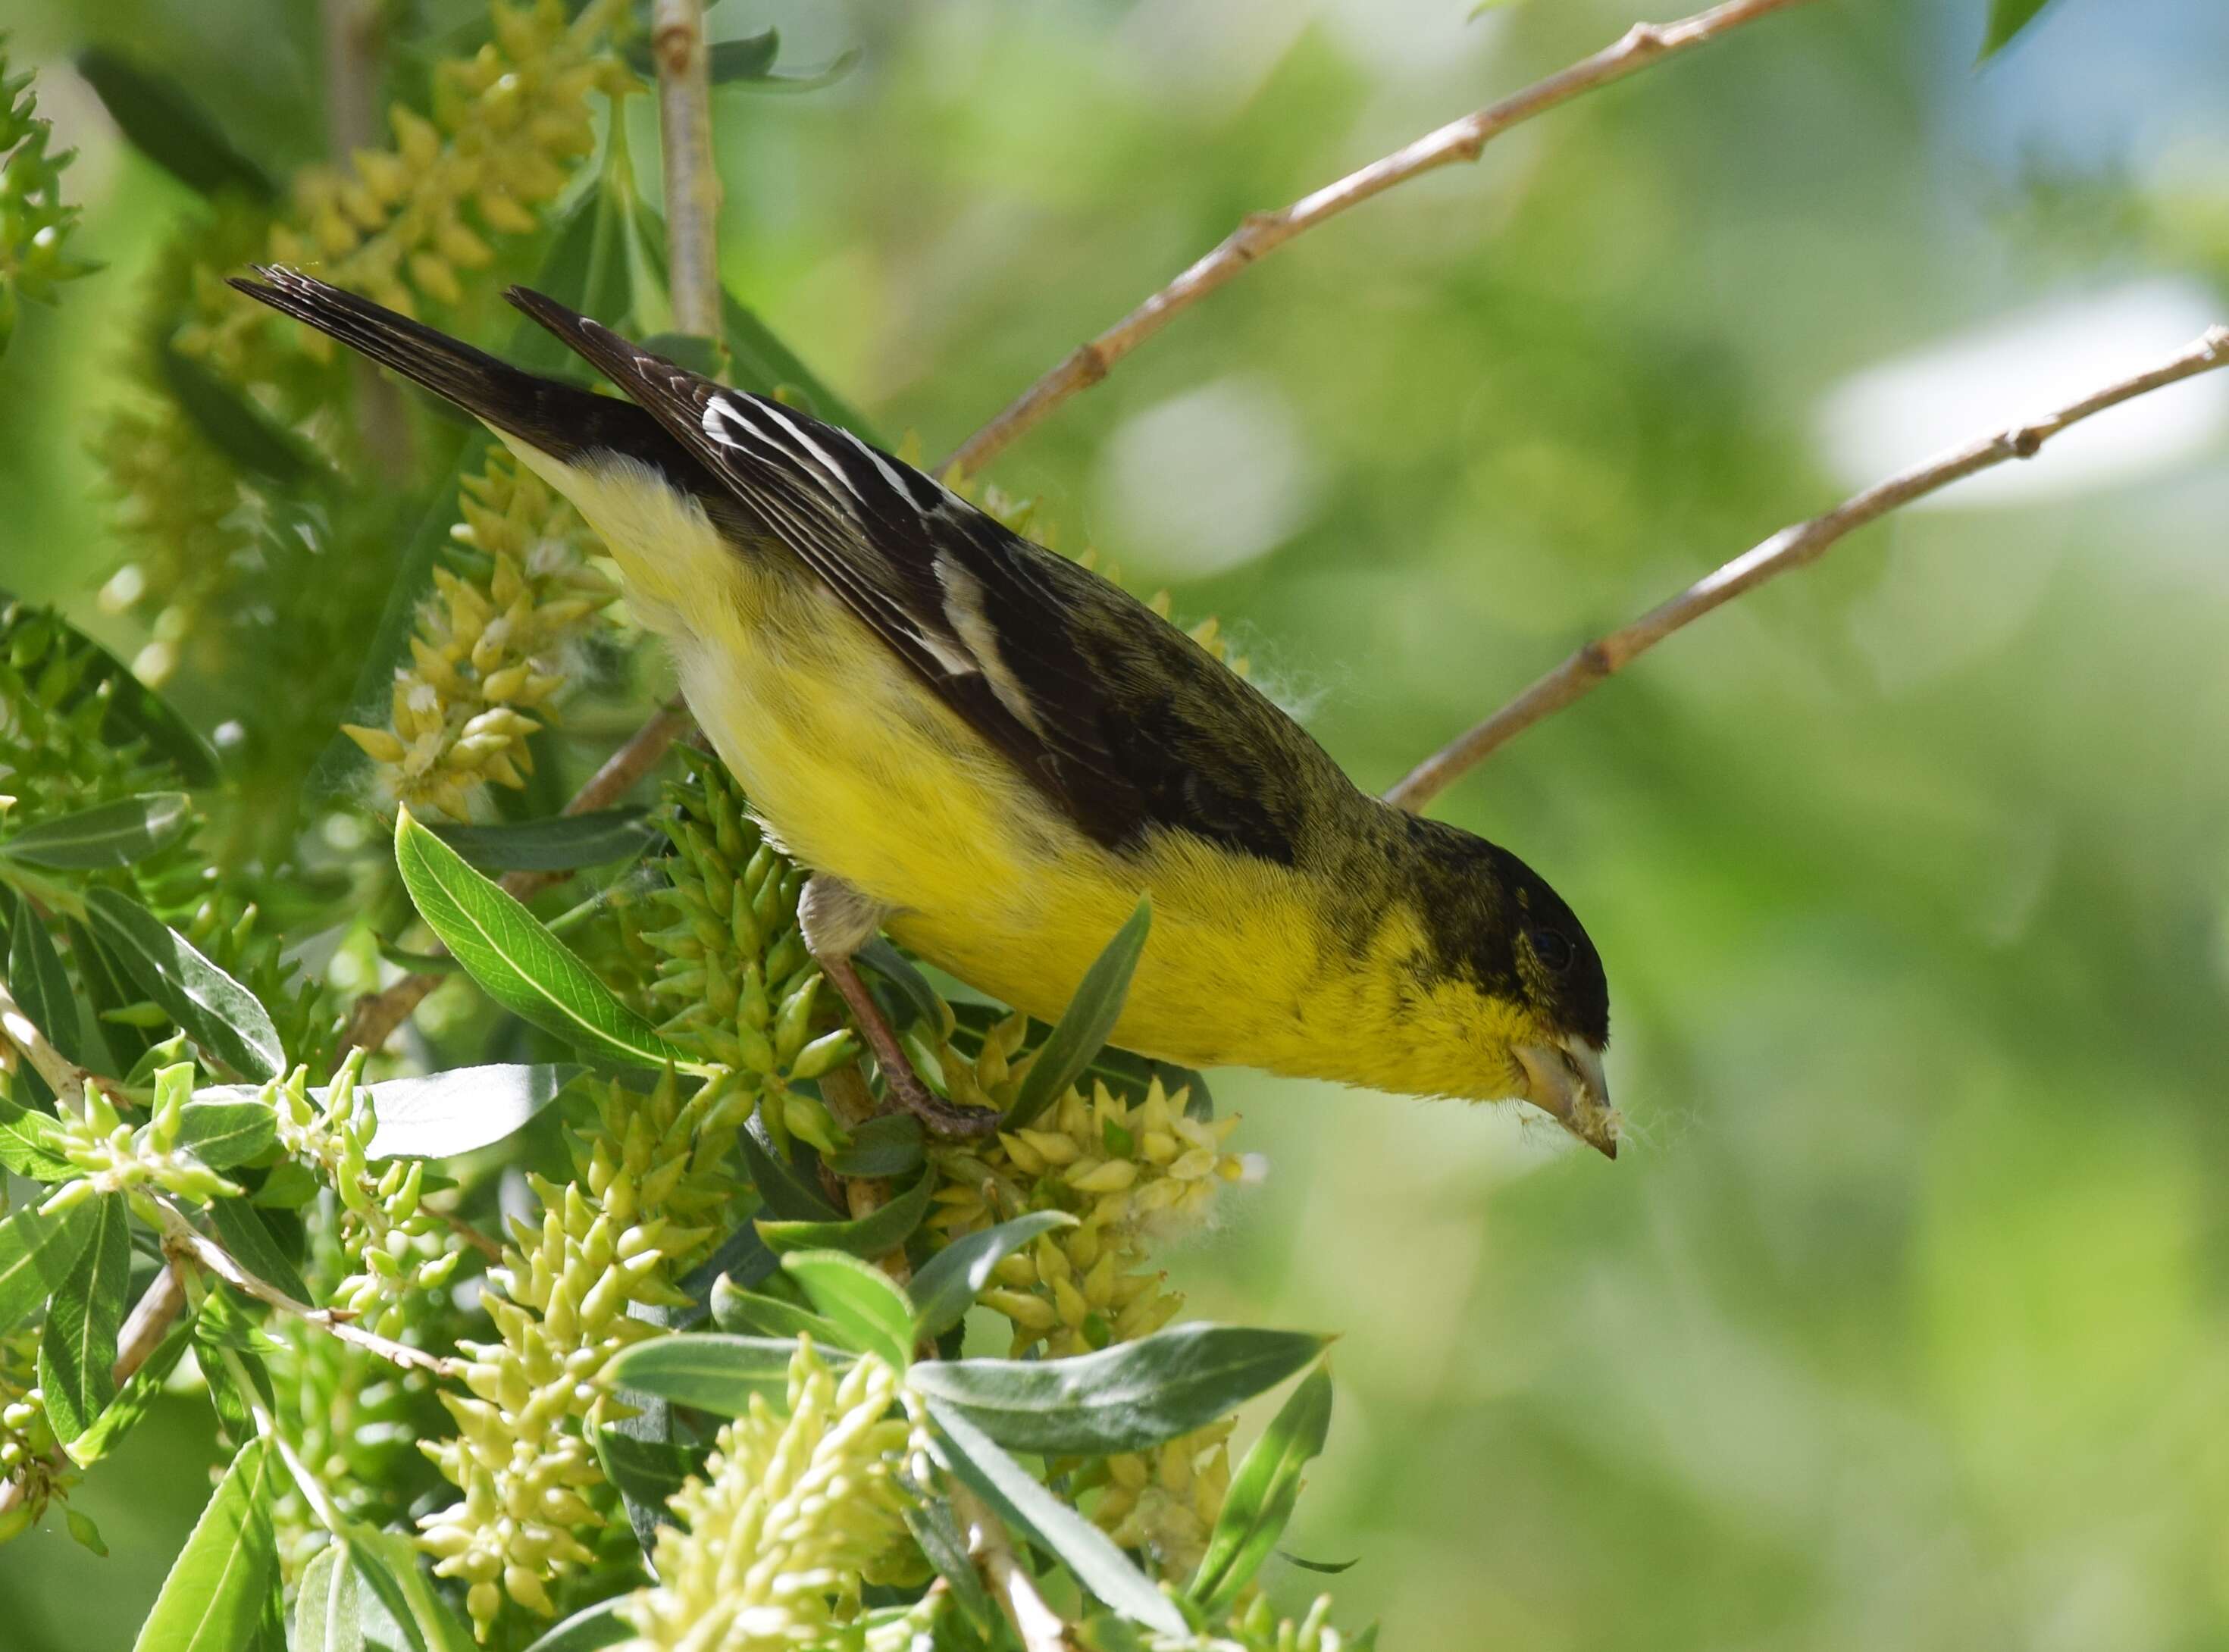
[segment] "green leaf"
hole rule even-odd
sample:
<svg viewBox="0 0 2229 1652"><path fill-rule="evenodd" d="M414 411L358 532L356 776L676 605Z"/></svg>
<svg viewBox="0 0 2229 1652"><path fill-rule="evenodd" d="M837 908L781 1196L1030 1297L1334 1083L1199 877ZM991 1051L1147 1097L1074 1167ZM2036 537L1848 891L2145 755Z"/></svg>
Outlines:
<svg viewBox="0 0 2229 1652"><path fill-rule="evenodd" d="M65 1510L67 1527L73 1539L81 1546L100 1558L108 1558L109 1551L92 1519L74 1505Z"/></svg>
<svg viewBox="0 0 2229 1652"><path fill-rule="evenodd" d="M8 928L7 982L21 1009L61 1055L74 1064L84 1065L85 1047L80 1016L65 965L39 916L14 891L0 885L0 916L5 916Z"/></svg>
<svg viewBox="0 0 2229 1652"><path fill-rule="evenodd" d="M875 1115L850 1128L851 1146L825 1158L826 1164L838 1175L849 1178L887 1178L905 1174L920 1167L926 1161L921 1122L910 1114L896 1113Z"/></svg>
<svg viewBox="0 0 2229 1652"><path fill-rule="evenodd" d="M1247 1453L1232 1481L1205 1552L1186 1591L1192 1598L1211 1614L1224 1611L1261 1568L1288 1523L1299 1492L1302 1469L1323 1450L1331 1418L1333 1391L1328 1372L1320 1367L1301 1383Z"/></svg>
<svg viewBox="0 0 2229 1652"><path fill-rule="evenodd" d="M646 808L625 807L489 826L436 825L428 828L468 862L484 871L574 871L638 856L660 835Z"/></svg>
<svg viewBox="0 0 2229 1652"><path fill-rule="evenodd" d="M234 189L262 203L276 200L277 190L264 170L230 143L216 123L176 80L138 66L121 55L102 47L80 52L75 63L127 140L144 155L201 194L210 196Z"/></svg>
<svg viewBox="0 0 2229 1652"><path fill-rule="evenodd" d="M277 1556L269 1510L280 1472L279 1456L259 1437L241 1445L172 1566L135 1643L134 1652L236 1652L253 1639L270 1592L277 1586Z"/></svg>
<svg viewBox="0 0 2229 1652"><path fill-rule="evenodd" d="M521 1018L582 1049L622 1064L658 1068L671 1064L699 1074L707 1070L626 1006L517 900L473 869L454 851L403 808L398 812L395 852L406 887L421 915L489 995Z"/></svg>
<svg viewBox="0 0 2229 1652"><path fill-rule="evenodd" d="M853 1256L838 1250L805 1250L783 1255L781 1267L797 1281L819 1313L837 1324L854 1347L877 1354L902 1372L910 1364L913 1337L910 1305L896 1285L878 1269Z"/></svg>
<svg viewBox="0 0 2229 1652"><path fill-rule="evenodd" d="M28 1205L0 1220L0 1334L11 1330L58 1290L71 1276L94 1231L97 1214L93 1202L81 1200L48 1216Z"/></svg>
<svg viewBox="0 0 2229 1652"><path fill-rule="evenodd" d="M324 467L315 453L238 389L200 361L164 345L157 351L157 364L164 389L200 434L238 470L284 488L292 488L319 474Z"/></svg>
<svg viewBox="0 0 2229 1652"><path fill-rule="evenodd" d="M117 1019L118 1012L145 1001L116 954L100 941L88 926L71 920L65 924L79 976L99 1022L99 1032L111 1057L110 1070L128 1070L154 1046L153 1032Z"/></svg>
<svg viewBox="0 0 2229 1652"><path fill-rule="evenodd" d="M412 1623L399 1586L382 1560L357 1545L337 1539L312 1559L299 1583L290 1652L423 1652L425 1642Z"/></svg>
<svg viewBox="0 0 2229 1652"><path fill-rule="evenodd" d="M1984 61L1995 55L2027 28L2045 9L2051 0L1991 0L1985 38L1978 59Z"/></svg>
<svg viewBox="0 0 2229 1652"><path fill-rule="evenodd" d="M809 1334L819 1347L854 1349L851 1340L834 1321L780 1298L740 1288L725 1274L712 1287L710 1307L713 1321L723 1333L793 1341L800 1334Z"/></svg>
<svg viewBox="0 0 2229 1652"><path fill-rule="evenodd" d="M946 1584L954 1604L986 1642L992 1637L995 1610L970 1554L948 1498L928 1495L903 1508L904 1521L923 1554Z"/></svg>
<svg viewBox="0 0 2229 1652"><path fill-rule="evenodd" d="M0 1097L0 1164L21 1176L43 1182L67 1180L82 1173L63 1156L61 1128L55 1119Z"/></svg>
<svg viewBox="0 0 2229 1652"><path fill-rule="evenodd" d="M635 1634L630 1623L619 1614L626 1598L623 1595L582 1610L554 1627L526 1648L526 1652L596 1652L632 1639Z"/></svg>
<svg viewBox="0 0 2229 1652"><path fill-rule="evenodd" d="M212 1200L208 1209L211 1223L225 1249L252 1275L304 1303L313 1302L308 1286L270 1229L265 1214L244 1199L222 1198Z"/></svg>
<svg viewBox="0 0 2229 1652"><path fill-rule="evenodd" d="M355 1562L366 1584L386 1605L390 1615L411 1631L410 1647L431 1652L479 1652L473 1638L433 1587L410 1538L358 1522L349 1522L343 1533L355 1552Z"/></svg>
<svg viewBox="0 0 2229 1652"><path fill-rule="evenodd" d="M211 786L222 777L214 749L167 702L141 682L115 656L50 608L33 607L0 589L0 646L7 646L22 627L35 625L48 627L66 639L72 652L89 656L91 663L52 709L59 714L68 714L90 697L106 701L100 732L111 745L121 748L143 741L149 754L171 764L178 779L189 787ZM386 705L389 679L382 678L381 705Z"/></svg>
<svg viewBox="0 0 2229 1652"><path fill-rule="evenodd" d="M1120 1017L1133 974L1145 946L1152 922L1149 895L1141 898L1134 911L1087 971L1072 1000L1030 1064L1003 1128L1010 1130L1029 1125L1065 1093L1107 1042Z"/></svg>
<svg viewBox="0 0 2229 1652"><path fill-rule="evenodd" d="M440 1159L469 1152L507 1138L544 1109L585 1069L571 1063L527 1065L506 1064L453 1069L421 1077L382 1081L372 1086L372 1102L378 1128L367 1150L370 1158L409 1157Z"/></svg>
<svg viewBox="0 0 2229 1652"><path fill-rule="evenodd" d="M1108 1536L1049 1490L961 1413L933 1398L926 1403L937 1432L935 1449L945 1467L983 1498L1001 1520L1059 1559L1086 1589L1114 1611L1172 1636L1190 1636L1181 1610L1137 1569Z"/></svg>
<svg viewBox="0 0 2229 1652"><path fill-rule="evenodd" d="M83 1250L52 1298L40 1346L37 1367L48 1415L58 1439L67 1450L92 1425L118 1392L112 1370L118 1351L118 1337L126 1311L130 1260L127 1202L121 1193L103 1193L90 1201L93 1221Z"/></svg>
<svg viewBox="0 0 2229 1652"><path fill-rule="evenodd" d="M274 1105L252 1092L245 1095L235 1093L247 1088L225 1086L199 1092L188 1100L180 1110L177 1146L188 1151L209 1167L221 1170L247 1163L267 1154L278 1142Z"/></svg>
<svg viewBox="0 0 2229 1652"><path fill-rule="evenodd" d="M247 1077L277 1078L286 1068L285 1052L269 1015L252 993L137 902L117 890L103 887L88 890L86 897L91 928L118 957L145 993L165 1010L197 1045Z"/></svg>
<svg viewBox="0 0 2229 1652"><path fill-rule="evenodd" d="M1103 1047L1088 1064L1076 1083L1087 1089L1095 1084L1104 1084L1113 1095L1134 1103L1142 1099L1156 1079L1172 1100L1185 1094L1184 1112L1204 1122L1215 1117L1213 1098L1204 1077L1198 1070L1140 1055L1110 1045ZM1006 1019L1011 1012L1003 1006L981 1002L960 1001L952 1005L956 1025L951 1043L964 1056L973 1058L980 1052L988 1029ZM1050 1029L1031 1019L1031 1033L1040 1040Z"/></svg>
<svg viewBox="0 0 2229 1652"><path fill-rule="evenodd" d="M762 1240L778 1255L798 1251L835 1250L872 1261L905 1243L928 1214L935 1179L926 1168L909 1188L863 1218L833 1221L762 1220L755 1224Z"/></svg>
<svg viewBox="0 0 2229 1652"><path fill-rule="evenodd" d="M790 1363L799 1347L794 1340L713 1334L690 1334L663 1336L635 1342L616 1354L603 1371L604 1384L637 1389L695 1408L728 1417L745 1416L753 1392L777 1398L786 1392ZM839 1348L822 1350L831 1366L850 1364L851 1356Z"/></svg>
<svg viewBox="0 0 2229 1652"><path fill-rule="evenodd" d="M172 1371L178 1366L191 1340L189 1325L183 1321L176 1324L145 1361L132 1374L95 1423L73 1443L69 1452L74 1462L88 1468L112 1451L149 1412Z"/></svg>
<svg viewBox="0 0 2229 1652"><path fill-rule="evenodd" d="M634 1438L610 1426L591 1429L592 1443L607 1480L626 1496L659 1512L660 1518L670 1521L664 1505L688 1478L701 1474L709 1446Z"/></svg>
<svg viewBox="0 0 2229 1652"><path fill-rule="evenodd" d="M1281 1550L1279 1555L1286 1563L1304 1571L1322 1575L1336 1576L1349 1571L1358 1563L1357 1559L1333 1562L1318 1561Z"/></svg>
<svg viewBox="0 0 2229 1652"><path fill-rule="evenodd" d="M914 1386L964 1415L1007 1449L1051 1455L1100 1456L1141 1450L1208 1424L1301 1368L1320 1353L1326 1340L1315 1335L1238 1327L1186 1325L1085 1356L1033 1361L995 1360L925 1362L913 1370Z"/></svg>
<svg viewBox="0 0 2229 1652"><path fill-rule="evenodd" d="M59 870L111 869L135 864L178 839L192 825L189 798L181 792L144 794L37 822L0 844L0 853L20 862Z"/></svg>
<svg viewBox="0 0 2229 1652"><path fill-rule="evenodd" d="M682 1279L678 1287L696 1308L683 1322L692 1322L703 1317L710 1297L720 1281L726 1279L734 1289L747 1289L770 1276L778 1267L777 1260L761 1238L747 1215L714 1251Z"/></svg>
<svg viewBox="0 0 2229 1652"><path fill-rule="evenodd" d="M988 1282L998 1262L1055 1228L1076 1225L1077 1218L1065 1212L1052 1211L1034 1212L952 1241L915 1273L910 1290L915 1307L915 1336L934 1339L959 1324Z"/></svg>
<svg viewBox="0 0 2229 1652"><path fill-rule="evenodd" d="M818 1221L838 1219L838 1213L816 1187L800 1176L772 1136L760 1114L755 1111L748 1121L740 1142L751 1182L769 1210L783 1219Z"/></svg>
<svg viewBox="0 0 2229 1652"><path fill-rule="evenodd" d="M896 991L901 1013L891 1017L899 1031L918 1020L935 1029L941 1022L941 1000L916 966L884 937L877 935L853 955L853 962L879 975ZM899 1119L909 1115L893 1115L888 1116Z"/></svg>

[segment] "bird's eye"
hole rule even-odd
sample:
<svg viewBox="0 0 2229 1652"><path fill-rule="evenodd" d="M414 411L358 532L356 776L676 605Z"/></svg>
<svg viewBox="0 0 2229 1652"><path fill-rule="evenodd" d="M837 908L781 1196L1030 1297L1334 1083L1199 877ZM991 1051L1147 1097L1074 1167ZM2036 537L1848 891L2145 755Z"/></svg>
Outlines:
<svg viewBox="0 0 2229 1652"><path fill-rule="evenodd" d="M1571 966L1575 950L1569 938L1558 930L1543 928L1532 931L1529 937L1533 953L1543 967L1552 973L1560 974Z"/></svg>

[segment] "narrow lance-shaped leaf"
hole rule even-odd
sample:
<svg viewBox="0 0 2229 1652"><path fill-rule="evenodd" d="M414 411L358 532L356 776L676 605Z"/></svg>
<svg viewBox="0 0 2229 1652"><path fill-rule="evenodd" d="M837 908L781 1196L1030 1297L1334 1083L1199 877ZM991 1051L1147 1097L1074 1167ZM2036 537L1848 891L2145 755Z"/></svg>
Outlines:
<svg viewBox="0 0 2229 1652"><path fill-rule="evenodd" d="M1105 1044L1119 1020L1133 974L1146 944L1151 924L1151 897L1146 897L1086 973L1072 1000L1029 1066L1003 1127L1010 1130L1027 1126L1068 1090Z"/></svg>
<svg viewBox="0 0 2229 1652"><path fill-rule="evenodd" d="M999 1519L1058 1559L1086 1589L1116 1612L1171 1636L1189 1634L1180 1610L1135 1567L1108 1536L1056 1496L961 1413L931 1398L926 1406L938 1432L935 1448L944 1466L985 1500Z"/></svg>
<svg viewBox="0 0 2229 1652"><path fill-rule="evenodd" d="M659 835L646 810L629 807L489 826L437 825L429 828L473 865L485 871L579 870L640 854Z"/></svg>
<svg viewBox="0 0 2229 1652"><path fill-rule="evenodd" d="M201 361L165 345L158 349L156 363L165 389L197 431L241 471L282 487L292 487L314 477L323 466L316 453L241 391Z"/></svg>
<svg viewBox="0 0 2229 1652"><path fill-rule="evenodd" d="M62 1128L54 1118L0 1097L0 1165L28 1179L45 1182L66 1180L80 1173L77 1167L62 1156Z"/></svg>
<svg viewBox="0 0 2229 1652"><path fill-rule="evenodd" d="M1298 1495L1303 1467L1323 1450L1331 1418L1333 1391L1328 1372L1320 1368L1301 1383L1247 1453L1230 1483L1223 1508L1187 1591L1194 1601L1212 1613L1226 1608L1257 1572L1288 1523Z"/></svg>
<svg viewBox="0 0 2229 1652"><path fill-rule="evenodd" d="M1186 1325L1085 1356L1039 1361L980 1360L922 1363L913 1372L914 1386L965 1415L1004 1447L1050 1455L1106 1455L1145 1450L1211 1423L1299 1370L1320 1353L1326 1340L1312 1334L1249 1327Z"/></svg>
<svg viewBox="0 0 2229 1652"><path fill-rule="evenodd" d="M860 1349L876 1353L901 1371L911 1360L912 1334L910 1303L886 1274L859 1258L839 1251L810 1250L789 1253L781 1257L781 1267L800 1285L819 1312L836 1323Z"/></svg>
<svg viewBox="0 0 2229 1652"><path fill-rule="evenodd" d="M770 1212L784 1219L815 1221L838 1219L839 1214L816 1187L800 1176L773 1137L759 1112L753 1112L739 1141L749 1178Z"/></svg>
<svg viewBox="0 0 2229 1652"><path fill-rule="evenodd" d="M245 1076L259 1079L278 1077L286 1066L285 1051L268 1013L251 993L136 901L113 889L96 888L87 891L87 916L94 931L114 953L146 994L166 1011L197 1045Z"/></svg>
<svg viewBox="0 0 2229 1652"><path fill-rule="evenodd" d="M1076 1217L1053 1210L1031 1213L952 1241L916 1272L909 1291L915 1305L915 1334L934 1340L959 1323L988 1282L998 1262L1054 1228L1076 1225Z"/></svg>
<svg viewBox="0 0 2229 1652"><path fill-rule="evenodd" d="M832 1320L780 1298L743 1289L725 1274L712 1287L710 1302L711 1318L720 1331L735 1334L793 1341L799 1335L810 1335L819 1347L853 1348L850 1337Z"/></svg>
<svg viewBox="0 0 2229 1652"><path fill-rule="evenodd" d="M189 799L181 792L160 792L129 797L38 822L0 843L0 854L25 864L61 870L108 870L132 865L177 840L191 824Z"/></svg>
<svg viewBox="0 0 2229 1652"><path fill-rule="evenodd" d="M761 1220L755 1225L763 1241L777 1254L818 1250L836 1250L870 1260L883 1256L904 1243L926 1217L934 1189L935 1175L925 1168L909 1188L863 1218L836 1221Z"/></svg>
<svg viewBox="0 0 2229 1652"><path fill-rule="evenodd" d="M133 675L123 662L51 608L33 607L0 588L0 646L10 646L26 627L45 627L64 638L70 651L90 657L90 663L51 710L65 716L92 697L106 699L100 728L103 738L116 747L144 741L148 751L175 768L177 779L189 787L213 786L222 776L214 749L167 702Z"/></svg>
<svg viewBox="0 0 2229 1652"><path fill-rule="evenodd" d="M395 852L406 887L421 914L488 994L516 1014L581 1049L618 1064L655 1068L671 1064L696 1073L707 1070L619 1000L575 954L513 897L477 871L404 808L398 813Z"/></svg>
<svg viewBox="0 0 2229 1652"><path fill-rule="evenodd" d="M46 929L29 903L0 885L0 914L8 924L6 979L21 1010L65 1058L74 1064L84 1064L84 1044L80 1018L67 972Z"/></svg>
<svg viewBox="0 0 2229 1652"><path fill-rule="evenodd" d="M1991 0L1985 37L1979 58L1984 61L1993 56L2027 28L2044 10L2051 0Z"/></svg>
<svg viewBox="0 0 2229 1652"><path fill-rule="evenodd" d="M415 1078L381 1081L370 1091L378 1128L367 1151L371 1158L407 1157L442 1158L466 1153L504 1139L550 1104L584 1069L570 1064L464 1067Z"/></svg>
<svg viewBox="0 0 2229 1652"><path fill-rule="evenodd" d="M825 1157L829 1168L840 1176L850 1178L893 1177L910 1173L925 1163L923 1133L919 1121L910 1114L894 1113L873 1116L850 1128L851 1146Z"/></svg>
<svg viewBox="0 0 2229 1652"><path fill-rule="evenodd" d="M134 1652L234 1652L252 1641L277 1579L277 1558L270 1513L280 1460L260 1437L242 1444L170 1569L160 1593L135 1643Z"/></svg>
<svg viewBox="0 0 2229 1652"><path fill-rule="evenodd" d="M525 1652L596 1652L633 1639L635 1633L629 1621L620 1614L626 1598L623 1595L586 1608L560 1623L531 1643Z"/></svg>
<svg viewBox="0 0 2229 1652"><path fill-rule="evenodd" d="M318 1552L299 1579L289 1652L425 1652L425 1641L411 1620L399 1585L377 1555L342 1538Z"/></svg>
<svg viewBox="0 0 2229 1652"><path fill-rule="evenodd" d="M994 1609L968 1549L948 1499L934 1495L909 1505L903 1513L905 1522L920 1549L950 1591L953 1601L980 1635L987 1641L992 1635Z"/></svg>
<svg viewBox="0 0 2229 1652"><path fill-rule="evenodd" d="M244 1199L223 1198L210 1202L209 1217L224 1248L252 1275L304 1303L312 1301L310 1289L273 1234L265 1213Z"/></svg>
<svg viewBox="0 0 2229 1652"><path fill-rule="evenodd" d="M226 1086L196 1093L180 1109L177 1145L214 1169L222 1170L253 1161L272 1149L278 1139L275 1106L248 1088Z"/></svg>
<svg viewBox="0 0 2229 1652"><path fill-rule="evenodd" d="M377 1594L393 1617L414 1633L414 1647L421 1645L427 1652L477 1652L472 1637L434 1588L409 1538L363 1523L350 1522L343 1533L356 1552L357 1565L367 1585Z"/></svg>
<svg viewBox="0 0 2229 1652"><path fill-rule="evenodd" d="M112 1369L118 1349L118 1337L126 1309L129 1271L128 1207L122 1193L103 1193L92 1199L93 1222L83 1251L52 1298L40 1345L38 1368L48 1417L66 1450L87 1430L117 1394Z"/></svg>
<svg viewBox="0 0 2229 1652"><path fill-rule="evenodd" d="M229 141L216 123L176 80L140 67L114 50L94 47L80 54L75 63L132 146L189 186L205 196L237 189L260 202L273 200L277 192L267 173Z"/></svg>
<svg viewBox="0 0 2229 1652"><path fill-rule="evenodd" d="M664 1505L691 1475L701 1473L710 1447L671 1441L653 1441L634 1438L611 1426L593 1429L593 1445L607 1480L627 1498L655 1509L665 1520Z"/></svg>
<svg viewBox="0 0 2229 1652"><path fill-rule="evenodd" d="M72 1443L69 1455L80 1467L90 1467L112 1450L147 1414L191 1341L189 1327L180 1322L126 1381L93 1424Z"/></svg>
<svg viewBox="0 0 2229 1652"><path fill-rule="evenodd" d="M722 1416L738 1417L746 1414L753 1392L777 1398L786 1390L790 1362L798 1347L795 1340L701 1333L662 1336L637 1342L620 1351L604 1368L605 1384L636 1389ZM825 1351L831 1365L850 1364L851 1354L832 1348Z"/></svg>
<svg viewBox="0 0 2229 1652"><path fill-rule="evenodd" d="M59 1289L74 1271L95 1227L96 1211L93 1203L80 1200L49 1215L29 1205L0 1219L0 1335L10 1332Z"/></svg>

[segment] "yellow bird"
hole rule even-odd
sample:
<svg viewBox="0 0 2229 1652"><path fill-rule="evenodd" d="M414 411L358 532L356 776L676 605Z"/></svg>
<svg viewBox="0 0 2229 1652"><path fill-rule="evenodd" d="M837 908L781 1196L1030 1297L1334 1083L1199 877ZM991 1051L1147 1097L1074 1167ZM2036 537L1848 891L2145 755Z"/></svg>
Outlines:
<svg viewBox="0 0 2229 1652"><path fill-rule="evenodd" d="M1571 909L1514 854L1360 793L1304 730L1184 633L1110 582L1012 532L921 472L835 427L684 370L541 294L513 288L510 300L594 366L626 401L530 375L369 301L288 270L234 284L466 409L576 507L618 560L633 611L671 645L687 703L774 839L812 872L800 909L806 942L857 1015L894 1098L948 1133L978 1133L995 1121L938 1100L916 1077L850 960L879 929L970 985L1044 1019L1057 1017L1108 940L1147 893L1154 917L1114 1040L1126 1048L1192 1066L1237 1064L1416 1095L1530 1101L1611 1157L1618 1134L1603 1072L1609 1003L1603 963Z"/></svg>

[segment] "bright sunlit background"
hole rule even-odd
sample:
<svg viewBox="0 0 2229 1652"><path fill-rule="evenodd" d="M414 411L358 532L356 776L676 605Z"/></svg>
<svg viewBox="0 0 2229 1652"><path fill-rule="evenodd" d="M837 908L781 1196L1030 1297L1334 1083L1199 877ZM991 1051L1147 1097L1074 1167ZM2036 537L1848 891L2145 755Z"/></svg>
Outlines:
<svg viewBox="0 0 2229 1652"><path fill-rule="evenodd" d="M1520 852L1572 901L1609 963L1616 1034L1608 1067L1633 1143L1613 1167L1500 1113L1226 1075L1217 1084L1269 1173L1172 1262L1204 1314L1337 1332L1338 1415L1287 1547L1343 1575L1271 1568L1288 1604L1326 1584L1390 1652L1955 1649L2152 1652L2229 1638L2229 375L2173 389L1845 544L1826 562L1699 625L1461 783L1438 811ZM2062 0L2002 58L1976 71L1984 0L1828 0L1590 97L1301 240L1192 313L998 463L992 475L1145 590L1238 628L1261 673L1364 784L1377 787L1594 633L1853 487L2168 354L2229 310L2229 11L2214 0ZM1466 21L1469 0L951 0L920 6L724 0L717 33L779 26L800 66L861 48L861 67L826 92L720 100L729 281L878 424L941 452L1231 227L1613 38L1632 0L1529 0ZM157 238L191 197L119 144L66 59L100 41L169 67L278 170L311 153L296 93L318 74L313 9L288 0L0 0L0 19L79 164L84 248L110 267L28 321L0 372L0 585L63 601L127 651L141 644L91 601L114 562L83 445ZM115 1554L98 1562L53 1533L0 1550L0 1645L14 1652L124 1647L206 1492L207 1408L182 1400L83 1491Z"/></svg>

